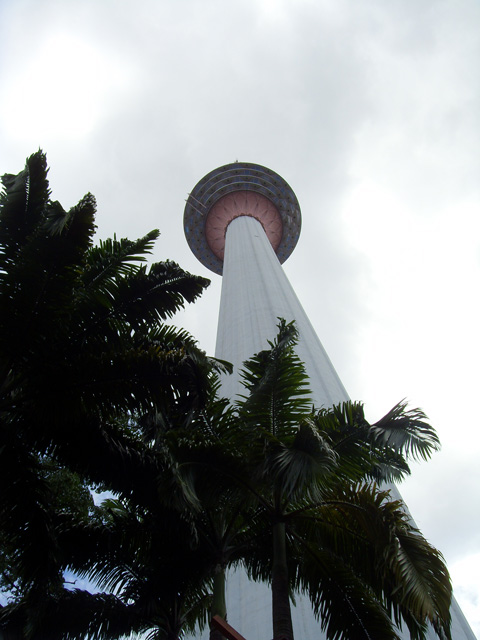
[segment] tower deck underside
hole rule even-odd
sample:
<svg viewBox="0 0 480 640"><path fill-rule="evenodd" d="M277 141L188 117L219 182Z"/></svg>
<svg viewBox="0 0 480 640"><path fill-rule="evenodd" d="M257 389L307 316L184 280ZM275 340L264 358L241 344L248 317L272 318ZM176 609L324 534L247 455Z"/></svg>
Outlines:
<svg viewBox="0 0 480 640"><path fill-rule="evenodd" d="M288 321L295 320L299 335L297 353L305 364L311 387L313 401L317 407L328 406L348 399L348 395L333 367L284 272L259 222L249 217L240 217L232 221L227 229L219 321L215 356L234 363L235 370L233 375L225 377L222 382L222 394L232 399L243 390L237 372L245 360L268 346L266 341L274 339L279 316ZM229 574L227 586L227 607L230 623L248 640L271 638L271 592L268 586L251 582L241 570ZM295 636L304 640L320 640L324 638L307 599L298 595L292 614ZM455 600L452 604L452 640L476 640L474 635ZM429 628L427 639L434 640L438 636ZM394 498L401 498L397 489L393 487ZM400 633L401 638L408 640L410 635Z"/></svg>
<svg viewBox="0 0 480 640"><path fill-rule="evenodd" d="M184 229L187 240L192 251L199 261L217 274L222 274L223 266L223 242L226 228L231 219L239 215L248 215L262 220L281 264L287 259L295 247L300 233L301 221L300 207L293 191L283 178L268 168L252 163L237 162L218 168L208 174L195 186L187 201L184 214Z"/></svg>

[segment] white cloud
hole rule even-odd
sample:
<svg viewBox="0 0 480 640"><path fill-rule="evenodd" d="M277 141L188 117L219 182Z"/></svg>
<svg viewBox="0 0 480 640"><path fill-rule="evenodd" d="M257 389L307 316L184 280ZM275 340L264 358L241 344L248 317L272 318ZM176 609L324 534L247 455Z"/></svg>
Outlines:
<svg viewBox="0 0 480 640"><path fill-rule="evenodd" d="M36 139L40 142L44 140L80 141L94 131L126 89L132 90L132 79L126 68L126 63L111 56L100 46L92 44L76 34L65 31L50 34L15 69L11 69L3 84L5 96L0 113L4 127L16 132L16 137L21 141Z"/></svg>

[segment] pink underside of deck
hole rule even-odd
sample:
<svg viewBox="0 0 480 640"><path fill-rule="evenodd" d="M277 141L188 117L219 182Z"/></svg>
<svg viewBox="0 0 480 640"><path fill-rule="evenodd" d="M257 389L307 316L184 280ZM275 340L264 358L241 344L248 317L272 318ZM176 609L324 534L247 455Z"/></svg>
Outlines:
<svg viewBox="0 0 480 640"><path fill-rule="evenodd" d="M207 217L205 227L205 233L208 244L215 255L222 261L224 257L226 229L231 221L240 216L247 216L255 218L261 223L274 250L277 250L281 242L283 225L279 212L270 200L262 195L251 191L238 191L224 196L212 207Z"/></svg>

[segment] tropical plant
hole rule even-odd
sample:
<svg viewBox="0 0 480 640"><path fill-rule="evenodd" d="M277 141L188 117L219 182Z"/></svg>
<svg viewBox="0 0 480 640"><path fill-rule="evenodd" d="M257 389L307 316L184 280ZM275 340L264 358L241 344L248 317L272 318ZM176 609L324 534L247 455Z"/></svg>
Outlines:
<svg viewBox="0 0 480 640"><path fill-rule="evenodd" d="M95 231L95 202L90 193L68 212L50 198L45 154L37 152L28 159L24 170L16 175L4 175L0 212L0 537L6 550L3 559L5 571L29 603L23 634L33 638L45 597L71 598L63 592L62 568L66 562L58 540L66 515L58 503L58 487L45 473L46 461L53 461L58 469L78 474L81 484L105 488L126 499L133 495L140 506L157 502L164 464L128 426L128 416L181 405L186 412L203 406L213 370L225 367L205 355L187 333L164 323L187 302L193 302L209 283L206 279L189 274L170 261L145 265L159 232L153 231L136 241L111 239L92 244ZM0 620L7 620L14 607L22 603L1 609Z"/></svg>
<svg viewBox="0 0 480 640"><path fill-rule="evenodd" d="M186 302L193 302L209 283L168 262L144 265L158 232L135 241L110 239L93 246L95 203L90 194L68 212L50 199L45 156L39 152L28 159L24 172L2 178L5 189L0 202L0 442L0 568L18 596L0 610L0 632L7 638L106 639L141 633L158 640L175 640L210 612L225 615L224 586L226 569L243 563L251 577L272 583L274 640L293 639L289 598L298 591L308 594L328 638L399 638L396 626L405 623L414 639L423 637L429 622L441 638L449 638L450 583L442 558L415 529L403 506L375 483L400 478L409 472L407 457L428 458L439 442L421 411L409 411L402 402L376 424L367 423L360 403L345 403L331 409L312 410L305 371L294 350L297 336L294 325L280 321L278 335L268 348L246 362L243 375L246 395L233 406L220 397L215 371L229 368L207 357L187 333L163 324ZM64 586L66 572L93 581L98 593ZM114 493L101 507L93 507L88 494L92 486Z"/></svg>
<svg viewBox="0 0 480 640"><path fill-rule="evenodd" d="M177 622L177 632L193 631L192 625L200 623L200 628L215 615L226 618L225 593L225 573L227 568L237 565L254 543L249 524L253 513L249 506L250 496L245 497L243 487L239 487L237 480L243 469L242 452L237 449L231 435L236 432L237 418L232 406L226 399L218 397L219 383L213 376L205 407L188 412L175 411L181 407L170 408L167 414L157 412L140 420L138 426L141 436L156 453L168 462L164 466L170 470L164 476L165 489L155 510L149 512L147 519L159 523L158 514L164 512L166 503L173 516L179 518L182 526L177 526L170 544L154 549L137 538L136 544L147 551L143 558L143 568L136 572L143 582L147 580L153 565L166 562L186 568L183 574L183 588L175 590ZM160 608L165 600L165 584L149 582L150 599ZM212 640L224 637L212 626L209 634ZM100 564L91 571L90 577L98 579ZM128 508L136 512L139 507L130 502ZM185 543L188 547L187 553L181 550ZM144 621L147 626L151 623L151 617ZM186 534L179 538L181 529ZM188 521L189 531L184 529Z"/></svg>
<svg viewBox="0 0 480 640"><path fill-rule="evenodd" d="M427 623L431 623L440 637L449 638L451 585L442 557L416 530L403 504L391 499L388 492L380 490L375 482L402 478L409 470L406 457L427 458L438 446L438 438L420 410L409 411L402 402L373 426L366 422L362 404L347 402L330 409L312 410L308 395L308 381L303 365L294 352L297 335L294 325L280 321L277 339L268 348L244 363L243 377L246 393L237 403L239 431L234 436L245 457L245 469L242 481L264 511L268 529L262 545L245 557L245 564L252 578L271 581L274 640L293 639L289 596L297 590L308 594L328 638L399 638L396 626L405 622L413 638L423 638Z"/></svg>
<svg viewBox="0 0 480 640"><path fill-rule="evenodd" d="M250 530L252 512L236 480L242 469L242 452L230 446L226 435L236 430L236 417L230 404L224 399L217 397L218 383L213 383L204 407L182 412L178 403L166 412L157 411L130 422L130 427L155 456L163 470L157 486L157 502L138 503L139 485L130 497L106 500L85 520L64 517L56 540L65 560L62 569L87 580L98 592L94 594L74 589L46 599L41 630L48 638L95 638L126 637L133 633L159 640L176 640L199 624L203 626L214 615L226 616L224 588L226 567L235 566L254 544ZM24 600L10 610L10 624L24 629L30 601ZM74 621L69 620L77 602L78 612ZM211 638L221 637L212 627ZM132 483L141 483L143 478L133 478Z"/></svg>

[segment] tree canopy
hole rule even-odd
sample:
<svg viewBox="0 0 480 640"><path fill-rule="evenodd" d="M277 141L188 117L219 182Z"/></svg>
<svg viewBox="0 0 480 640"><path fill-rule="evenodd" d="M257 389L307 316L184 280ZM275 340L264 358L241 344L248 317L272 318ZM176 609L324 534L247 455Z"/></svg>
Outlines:
<svg viewBox="0 0 480 640"><path fill-rule="evenodd" d="M94 245L95 221L95 200L89 193L69 212L50 197L45 154L39 151L30 157L20 174L2 176L4 188L0 202L0 378L1 397L0 464L0 536L9 579L27 597L36 599L63 588L62 572L66 562L57 538L73 514L64 504L58 505L58 485L47 471L48 465L77 475L81 484L106 488L122 498L134 496L139 505L156 501L165 470L161 459L152 452L129 426L130 417L181 405L185 412L202 406L208 392L211 373L226 367L203 353L189 334L164 323L188 302L194 302L210 282L186 272L173 262L159 262L147 267L146 260L159 233L155 230L135 241L113 238Z"/></svg>
<svg viewBox="0 0 480 640"><path fill-rule="evenodd" d="M165 324L179 308L197 299L209 282L168 261L147 265L158 230L135 241L113 238L95 243L95 202L90 193L68 212L50 197L45 154L38 152L29 158L22 173L4 176L0 210L0 584L9 600L0 610L0 635L8 639L112 639L136 634L158 640L177 640L215 615L226 616L225 581L228 569L239 566L252 578L272 585L274 640L293 639L289 602L294 593L306 593L328 638L398 638L398 625L405 624L414 640L423 638L429 623L441 638L449 639L451 585L442 557L414 527L402 503L393 499L378 483L408 475L410 458L427 459L438 446L438 438L423 413L400 403L376 424L368 423L360 402L319 409L311 405L307 372L295 353L297 330L282 319L269 347L243 364L244 395L233 402L222 397L219 374L230 371L230 365L208 357L186 331ZM107 491L109 496L96 506L91 491ZM80 589L68 583L87 579L93 588Z"/></svg>

